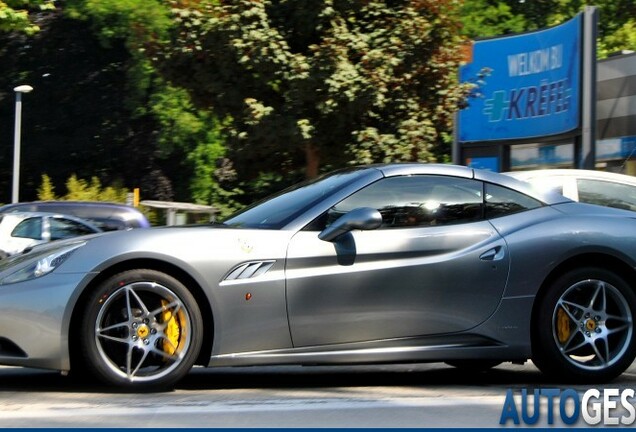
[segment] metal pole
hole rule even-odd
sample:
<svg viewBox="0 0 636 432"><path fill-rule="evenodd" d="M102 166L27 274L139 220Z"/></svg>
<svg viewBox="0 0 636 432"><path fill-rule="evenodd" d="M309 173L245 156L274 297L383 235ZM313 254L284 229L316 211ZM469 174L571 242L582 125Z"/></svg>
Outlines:
<svg viewBox="0 0 636 432"><path fill-rule="evenodd" d="M459 113L458 111L454 113L453 133L452 152L452 163L456 165L463 165L463 158L461 153L462 149L459 140Z"/></svg>
<svg viewBox="0 0 636 432"><path fill-rule="evenodd" d="M16 203L19 202L19 190L20 168L20 148L21 128L22 106L22 94L31 92L34 89L28 85L23 85L13 88L16 93L15 114L14 145L13 175L12 190L12 203Z"/></svg>
<svg viewBox="0 0 636 432"><path fill-rule="evenodd" d="M15 116L14 143L13 175L12 190L12 203L15 203L19 202L19 188L20 166L20 149L21 127L22 105L22 92L16 91Z"/></svg>
<svg viewBox="0 0 636 432"><path fill-rule="evenodd" d="M583 80L582 103L582 128L580 142L580 150L576 162L577 168L584 169L595 169L596 113L596 57L597 53L596 46L598 19L598 12L596 7L592 6L586 6L584 14L583 39L583 59L582 76Z"/></svg>

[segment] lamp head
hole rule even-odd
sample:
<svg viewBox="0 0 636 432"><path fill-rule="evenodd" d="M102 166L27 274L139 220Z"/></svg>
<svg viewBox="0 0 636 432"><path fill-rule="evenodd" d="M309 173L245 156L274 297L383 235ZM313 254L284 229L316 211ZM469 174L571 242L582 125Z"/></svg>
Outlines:
<svg viewBox="0 0 636 432"><path fill-rule="evenodd" d="M20 93L28 93L32 91L33 89L34 88L28 85L21 85L14 88L14 91Z"/></svg>

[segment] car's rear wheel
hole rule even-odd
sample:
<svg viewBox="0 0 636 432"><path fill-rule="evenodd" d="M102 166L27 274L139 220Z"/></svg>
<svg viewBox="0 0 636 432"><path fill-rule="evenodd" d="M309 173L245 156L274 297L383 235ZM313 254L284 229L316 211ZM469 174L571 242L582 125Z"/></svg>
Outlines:
<svg viewBox="0 0 636 432"><path fill-rule="evenodd" d="M636 344L634 330L634 317L636 313L636 296L630 286L618 274L599 268L583 268L566 273L555 281L541 300L533 329L533 361L543 372L561 380L585 382L604 382L612 379L621 374L632 362L636 354Z"/></svg>
<svg viewBox="0 0 636 432"><path fill-rule="evenodd" d="M85 367L106 383L135 390L158 390L168 388L188 373L197 358L202 342L203 325L200 310L193 296L183 284L169 275L153 270L131 270L113 276L99 285L88 300L82 322L80 341Z"/></svg>

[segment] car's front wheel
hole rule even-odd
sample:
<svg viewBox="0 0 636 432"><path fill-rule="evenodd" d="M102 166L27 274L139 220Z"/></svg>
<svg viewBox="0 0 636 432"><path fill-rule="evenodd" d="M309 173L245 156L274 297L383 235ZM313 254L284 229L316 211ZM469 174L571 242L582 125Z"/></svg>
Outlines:
<svg viewBox="0 0 636 432"><path fill-rule="evenodd" d="M566 273L555 281L542 299L533 326L533 361L543 372L561 380L585 382L603 382L611 380L622 373L632 362L636 354L636 343L634 331L634 317L636 313L636 295L624 279L612 272L598 268L583 268Z"/></svg>
<svg viewBox="0 0 636 432"><path fill-rule="evenodd" d="M192 294L181 282L162 272L141 269L128 271L113 276L98 286L88 300L82 322L80 341L85 367L105 383L135 390L158 390L168 388L188 373L197 358L202 342L203 325L200 310Z"/></svg>

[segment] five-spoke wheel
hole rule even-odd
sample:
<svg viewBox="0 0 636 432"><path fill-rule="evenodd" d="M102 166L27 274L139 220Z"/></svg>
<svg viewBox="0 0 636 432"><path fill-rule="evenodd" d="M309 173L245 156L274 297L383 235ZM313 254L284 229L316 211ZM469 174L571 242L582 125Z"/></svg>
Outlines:
<svg viewBox="0 0 636 432"><path fill-rule="evenodd" d="M539 312L534 323L533 357L535 362L543 371L561 378L567 378L575 380L604 381L611 379L621 373L632 361L636 353L636 346L634 338L634 315L636 311L636 301L634 293L621 277L611 272L602 269L588 268L570 272L564 275L553 284L539 306Z"/></svg>
<svg viewBox="0 0 636 432"><path fill-rule="evenodd" d="M81 340L85 360L89 369L105 382L142 390L165 388L173 384L189 371L197 357L202 342L202 318L195 299L185 286L171 276L152 270L133 270L111 277L98 287L89 300L84 318Z"/></svg>

